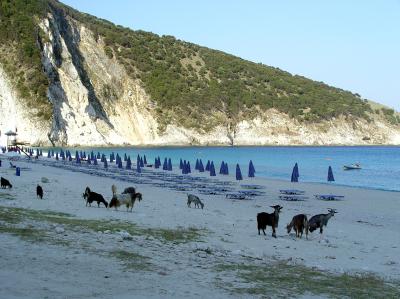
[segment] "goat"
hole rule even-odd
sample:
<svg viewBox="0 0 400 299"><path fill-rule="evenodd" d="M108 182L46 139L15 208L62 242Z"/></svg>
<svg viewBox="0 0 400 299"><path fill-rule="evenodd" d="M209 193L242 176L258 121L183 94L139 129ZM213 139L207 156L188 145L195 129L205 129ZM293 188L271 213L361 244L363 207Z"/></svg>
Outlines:
<svg viewBox="0 0 400 299"><path fill-rule="evenodd" d="M132 212L133 207L136 200L141 201L142 199L142 195L141 193L137 193L133 194L134 193L130 193L126 194L115 194L112 198L110 202L109 208L110 208L114 207L116 211L119 206L124 205L127 207L127 211L128 211Z"/></svg>
<svg viewBox="0 0 400 299"><path fill-rule="evenodd" d="M1 178L1 188L8 188L6 187L12 188L12 184L10 184L10 182L6 179L2 177Z"/></svg>
<svg viewBox="0 0 400 299"><path fill-rule="evenodd" d="M38 196L41 200L43 197L43 188L39 185L37 185L36 190L37 198Z"/></svg>
<svg viewBox="0 0 400 299"><path fill-rule="evenodd" d="M97 202L99 208L100 203L103 203L107 209L108 205L108 203L101 194L95 193L97 192L92 192L89 187L86 187L85 192L83 195L83 198L86 199L86 207L89 203L89 206L91 206L91 203L95 201Z"/></svg>
<svg viewBox="0 0 400 299"><path fill-rule="evenodd" d="M279 205L271 206L271 207L275 209L273 213L269 213L263 212L257 214L258 233L260 236L260 230L263 230L264 235L266 235L265 232L265 228L266 230L267 226L271 226L273 231L272 236L276 238L276 230L275 230L278 226L280 209L284 208Z"/></svg>
<svg viewBox="0 0 400 299"><path fill-rule="evenodd" d="M328 209L329 213L327 214L319 214L312 217L310 219L308 222L309 231L312 232L318 228L320 228L320 234L324 233L323 232L323 226L327 226L327 224L330 218L336 213L339 213L334 209Z"/></svg>
<svg viewBox="0 0 400 299"><path fill-rule="evenodd" d="M308 220L306 215L304 214L298 214L292 218L292 221L287 225L287 229L288 235L293 227L296 233L296 237L302 238L303 232L305 228L306 237L308 240Z"/></svg>
<svg viewBox="0 0 400 299"><path fill-rule="evenodd" d="M188 200L187 198L187 203L188 207L192 207L191 206L192 201L195 205L195 207L200 208L200 206L203 210L204 206L204 205L199 198L199 197L192 194L187 194Z"/></svg>

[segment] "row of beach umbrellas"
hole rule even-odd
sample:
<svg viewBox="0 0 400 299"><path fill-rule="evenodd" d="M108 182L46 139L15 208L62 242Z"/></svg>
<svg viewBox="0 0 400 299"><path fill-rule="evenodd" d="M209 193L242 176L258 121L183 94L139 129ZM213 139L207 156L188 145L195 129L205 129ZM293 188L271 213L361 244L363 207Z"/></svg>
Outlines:
<svg viewBox="0 0 400 299"><path fill-rule="evenodd" d="M92 150L87 156L85 151L75 151L75 157L76 163L80 164L82 159L87 159L87 163L90 164L98 165L97 159L104 163L104 168L108 168L108 162L105 155L98 152L97 156ZM205 168L201 159L196 159L195 170L202 172L208 171L211 176L216 176L215 166L213 161L207 160ZM49 150L47 156L49 158L54 156L57 161L59 159L72 161L72 156L70 151L66 150L65 153L61 148L60 152L54 152L54 150ZM155 157L154 168L159 169L162 165L162 169L168 171L172 171L172 163L171 158L164 158L164 162L162 164L160 157ZM179 168L183 174L191 174L191 166L189 161L180 159ZM147 161L146 155L141 156L137 155L136 171L141 174L141 168L148 164ZM116 156L113 151L109 157L109 162L111 163L115 162L118 168L123 168L122 163L122 158L117 152ZM295 163L291 176L291 182L299 182L299 170L298 163ZM222 161L219 171L219 175L229 175L229 170L228 163ZM125 152L123 159L126 165L125 168L131 170L132 166L131 158ZM248 177L255 177L255 168L253 163L250 159L248 170ZM242 173L239 164L236 164L236 173L235 171L236 180L243 180ZM331 182L335 181L331 165L329 166L328 171L327 181ZM34 149L24 149L30 156L34 155ZM36 156L43 156L42 150L38 149L36 151Z"/></svg>

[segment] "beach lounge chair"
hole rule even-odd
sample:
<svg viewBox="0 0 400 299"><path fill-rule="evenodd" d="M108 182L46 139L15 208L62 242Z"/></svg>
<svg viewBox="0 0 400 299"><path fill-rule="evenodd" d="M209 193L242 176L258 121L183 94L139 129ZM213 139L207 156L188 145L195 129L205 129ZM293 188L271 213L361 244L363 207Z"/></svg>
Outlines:
<svg viewBox="0 0 400 299"><path fill-rule="evenodd" d="M243 194L226 194L226 198L230 199L234 199L245 200L246 198L247 197Z"/></svg>
<svg viewBox="0 0 400 299"><path fill-rule="evenodd" d="M303 201L309 197L299 195L295 195L287 194L285 195L281 195L278 197L282 200L289 201Z"/></svg>
<svg viewBox="0 0 400 299"><path fill-rule="evenodd" d="M345 197L340 195L336 195L330 194L322 195L316 194L318 195L314 195L316 199L330 201L343 199Z"/></svg>
<svg viewBox="0 0 400 299"><path fill-rule="evenodd" d="M284 190L280 190L281 195L282 194L289 195L301 195L305 193L305 191L294 189L282 189Z"/></svg>

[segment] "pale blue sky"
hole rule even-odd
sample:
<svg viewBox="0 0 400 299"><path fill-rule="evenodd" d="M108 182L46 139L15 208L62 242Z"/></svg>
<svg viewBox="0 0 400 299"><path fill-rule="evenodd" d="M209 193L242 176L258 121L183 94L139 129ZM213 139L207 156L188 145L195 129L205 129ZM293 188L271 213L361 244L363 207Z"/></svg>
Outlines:
<svg viewBox="0 0 400 299"><path fill-rule="evenodd" d="M268 0L212 0L193 1L175 0L144 0L140 1L118 0L61 0L66 4L79 10L111 21L122 26L149 31L162 35L173 35L180 39L227 52L255 62L261 62L297 74L338 87L359 93L363 97L388 105L400 112L400 0Z"/></svg>

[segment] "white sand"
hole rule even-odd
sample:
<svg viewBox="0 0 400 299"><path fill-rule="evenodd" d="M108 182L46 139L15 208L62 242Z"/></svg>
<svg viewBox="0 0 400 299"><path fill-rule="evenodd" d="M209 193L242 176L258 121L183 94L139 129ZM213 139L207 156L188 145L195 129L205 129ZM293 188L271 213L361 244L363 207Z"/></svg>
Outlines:
<svg viewBox="0 0 400 299"><path fill-rule="evenodd" d="M51 160L46 158L31 162L21 161L13 162L22 168L20 177L15 177L15 170L8 167L7 157L0 155L4 165L0 168L0 174L11 181L14 188L0 191L14 198L10 200L0 197L0 206L6 206L68 213L84 219L116 219L133 222L141 227L152 228L198 228L207 230L202 242L191 242L184 244L163 244L155 239L136 236L131 240L124 240L117 234L64 232L62 228L43 224L43 228L83 244L80 248L33 243L8 234L0 233L0 298L30 297L34 298L67 296L71 298L109 298L152 297L156 298L207 297L228 297L232 295L216 286L212 265L223 262L229 263L249 257L264 262L279 259L337 273L352 272L371 272L386 279L400 279L400 269L398 256L400 251L400 193L344 187L331 185L306 183L293 184L289 182L265 179L245 179L240 183L262 185L266 193L251 200L227 200L224 195L201 195L196 190L182 192L144 184L134 184L114 178L102 177L41 165ZM82 195L86 186L110 199L112 183L116 185L120 192L127 186L135 186L145 199L135 205L132 213L126 212L122 206L119 211L97 207L96 203L86 208ZM327 208L335 208L338 212L329 222L322 236L316 231L309 235L309 240L295 238L294 233L287 234L286 225L294 215L301 213L312 215L327 212ZM157 267L156 271L124 271L124 265L108 256L89 253L86 249L91 247L103 250L130 249L150 258ZM263 211L272 212L270 205L279 204L283 206L277 231L277 239L271 238L271 228L267 227L267 237L257 233L256 213ZM289 202L278 200L279 189L303 189L309 198L305 201ZM199 195L205 204L204 210L186 207L186 196L187 192ZM345 200L328 202L313 199L313 194L330 194L345 195ZM44 200L36 200L36 187L38 183L44 187ZM233 181L233 177L216 176L215 181ZM49 178L50 183L41 183L42 176ZM238 190L240 185L236 181L233 187ZM205 253L207 248L212 251L212 256ZM191 175L208 177L206 173ZM63 164L51 159L52 163ZM102 163L97 168L103 170Z"/></svg>

